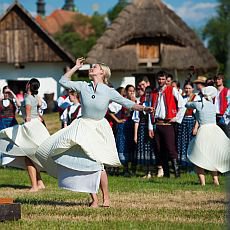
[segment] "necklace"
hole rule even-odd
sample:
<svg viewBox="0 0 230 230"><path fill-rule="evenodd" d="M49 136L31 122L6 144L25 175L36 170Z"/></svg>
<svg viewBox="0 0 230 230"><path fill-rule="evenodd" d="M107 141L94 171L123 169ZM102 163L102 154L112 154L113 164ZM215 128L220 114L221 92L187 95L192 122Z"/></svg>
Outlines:
<svg viewBox="0 0 230 230"><path fill-rule="evenodd" d="M94 94L90 97L93 99L95 99L95 95L98 84L97 83L94 89L94 85L92 81L93 92Z"/></svg>

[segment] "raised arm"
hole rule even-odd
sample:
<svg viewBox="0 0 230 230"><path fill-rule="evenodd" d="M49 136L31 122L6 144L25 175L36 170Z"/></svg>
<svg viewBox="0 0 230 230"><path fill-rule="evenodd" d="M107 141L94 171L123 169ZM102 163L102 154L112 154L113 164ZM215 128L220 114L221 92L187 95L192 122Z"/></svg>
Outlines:
<svg viewBox="0 0 230 230"><path fill-rule="evenodd" d="M72 81L71 80L71 76L80 68L81 68L85 59L82 57L77 59L75 65L67 72L63 75L59 81L60 84L65 88L70 89L76 91L78 91L78 93L81 89L82 82Z"/></svg>

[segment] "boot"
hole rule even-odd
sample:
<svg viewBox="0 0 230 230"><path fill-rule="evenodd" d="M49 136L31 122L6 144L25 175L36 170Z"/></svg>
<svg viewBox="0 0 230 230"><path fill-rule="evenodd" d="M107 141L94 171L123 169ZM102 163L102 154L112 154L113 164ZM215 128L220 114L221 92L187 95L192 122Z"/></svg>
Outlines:
<svg viewBox="0 0 230 230"><path fill-rule="evenodd" d="M177 159L172 159L172 164L174 172L176 178L180 177L180 173L179 166L177 162Z"/></svg>
<svg viewBox="0 0 230 230"><path fill-rule="evenodd" d="M167 161L163 163L163 167L164 177L168 177L169 178L170 177L170 173L168 161Z"/></svg>

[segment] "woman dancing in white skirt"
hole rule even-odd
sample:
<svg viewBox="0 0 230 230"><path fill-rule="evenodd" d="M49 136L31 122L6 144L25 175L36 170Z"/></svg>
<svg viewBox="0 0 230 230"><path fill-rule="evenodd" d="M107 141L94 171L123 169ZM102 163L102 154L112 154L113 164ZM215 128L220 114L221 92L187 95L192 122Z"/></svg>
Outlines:
<svg viewBox="0 0 230 230"><path fill-rule="evenodd" d="M41 145L36 154L49 174L58 177L59 187L65 188L73 191L86 192L91 194L92 200L91 207L98 207L98 199L96 194L100 184L103 196L103 207L109 207L108 181L106 172L104 169L104 164L110 166L120 166L120 164L113 134L109 124L104 117L106 113L109 103L113 101L127 108L141 111L152 112L152 108L139 105L123 97L115 90L106 85L111 74L109 67L104 64L100 63L92 65L89 71L89 76L92 82L70 81L71 76L83 65L84 58L78 58L76 62L75 66L71 69L61 78L59 82L64 88L79 92L82 108L82 117L73 121L69 126L59 131L53 135L45 142Z"/></svg>
<svg viewBox="0 0 230 230"><path fill-rule="evenodd" d="M216 124L216 109L213 103L213 99L217 94L216 88L212 86L208 86L201 90L201 100L199 101L187 102L186 107L196 109L196 118L199 124L199 128L196 137L192 139L189 145L188 150L188 156L189 160L197 166L197 173L201 185L205 185L205 178L204 169L211 171L213 176L213 181L215 185L219 185L218 175L218 171L222 173L226 172L230 170L230 141L223 131Z"/></svg>
<svg viewBox="0 0 230 230"><path fill-rule="evenodd" d="M22 125L16 125L12 127L4 129L0 131L0 151L2 154L2 160L1 164L10 166L14 167L27 169L31 183L31 187L30 192L36 192L40 189L44 189L45 187L43 182L41 178L40 171L42 167L40 163L35 156L35 153L41 143L49 137L49 133L45 126L42 124L38 110L38 109L42 104L41 100L38 96L38 91L40 84L38 80L33 78L26 84L26 93L24 101L22 102L21 109L22 113L25 123Z"/></svg>

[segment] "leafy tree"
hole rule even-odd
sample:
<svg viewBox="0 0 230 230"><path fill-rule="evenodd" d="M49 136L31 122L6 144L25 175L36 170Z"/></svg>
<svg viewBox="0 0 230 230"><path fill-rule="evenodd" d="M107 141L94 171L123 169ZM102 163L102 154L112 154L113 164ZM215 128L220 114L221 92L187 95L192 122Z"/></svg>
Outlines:
<svg viewBox="0 0 230 230"><path fill-rule="evenodd" d="M220 64L221 71L225 71L228 57L228 52L230 52L229 40L230 38L230 1L228 0L219 0L219 4L217 8L217 16L213 18L210 19L204 28L203 33L203 39L207 39L208 41L208 47L215 57Z"/></svg>
<svg viewBox="0 0 230 230"><path fill-rule="evenodd" d="M76 24L74 23L70 24L67 24L62 27L61 31L55 34L54 37L62 46L74 56L76 57L83 56L85 57L90 50L96 42L98 38L102 35L106 28L104 20L104 16L100 15L96 13L89 19L82 17L76 17ZM78 33L76 31L76 26L77 25L86 26L90 24L91 25L94 32L93 32L87 37L83 37Z"/></svg>
<svg viewBox="0 0 230 230"><path fill-rule="evenodd" d="M94 27L95 35L96 37L100 37L102 35L106 28L105 17L104 15L100 15L99 13L95 12L91 18L91 22L93 29Z"/></svg>
<svg viewBox="0 0 230 230"><path fill-rule="evenodd" d="M113 21L124 8L125 7L129 4L129 1L127 0L119 0L117 4L110 10L108 12L108 17L111 23Z"/></svg>

